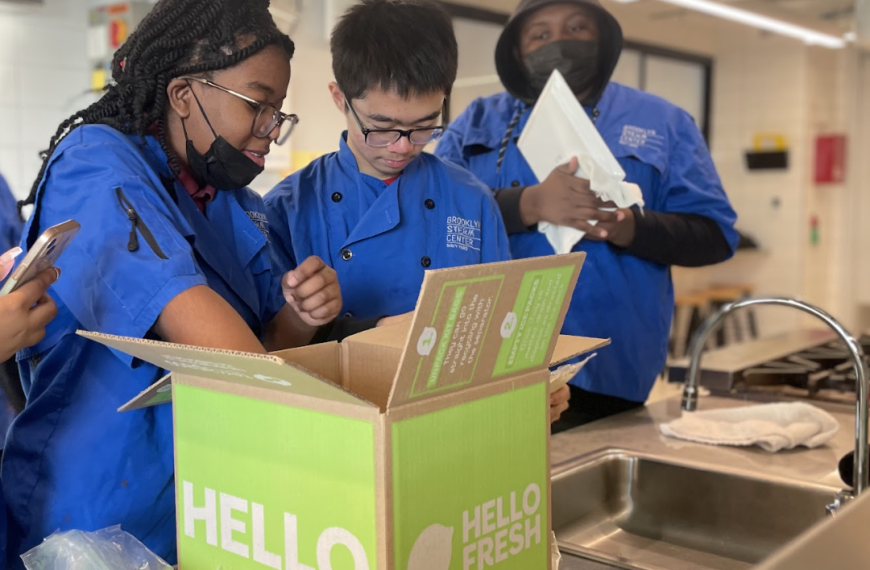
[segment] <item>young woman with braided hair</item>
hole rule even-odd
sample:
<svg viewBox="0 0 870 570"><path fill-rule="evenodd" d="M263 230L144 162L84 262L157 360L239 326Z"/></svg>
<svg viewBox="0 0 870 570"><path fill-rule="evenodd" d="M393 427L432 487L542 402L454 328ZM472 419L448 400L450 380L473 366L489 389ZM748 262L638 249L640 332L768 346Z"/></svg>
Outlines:
<svg viewBox="0 0 870 570"><path fill-rule="evenodd" d="M36 207L25 231L25 243L30 245L45 228L74 217L83 227L64 255L64 276L49 291L58 305L58 316L48 327L44 341L18 354L28 404L9 430L1 476L10 517L8 560L11 568L22 568L19 556L58 529L94 530L119 524L171 563L175 558L175 518L171 410L167 405L123 414L115 410L161 377L163 371L75 335L79 330L254 352L306 344L325 326L331 325L342 304L334 271L314 257L283 277L272 271L263 201L246 187L261 171L272 142L282 142L298 119L280 112L288 88L293 42L277 29L268 11L269 0L161 0L113 59L113 82L101 100L65 121L56 133L27 203Z"/></svg>

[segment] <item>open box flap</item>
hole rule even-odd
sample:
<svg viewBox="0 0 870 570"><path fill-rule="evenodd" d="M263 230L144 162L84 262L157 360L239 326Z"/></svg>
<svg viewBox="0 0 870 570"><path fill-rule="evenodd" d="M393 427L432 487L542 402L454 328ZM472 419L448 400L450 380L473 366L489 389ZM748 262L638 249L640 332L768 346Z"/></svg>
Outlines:
<svg viewBox="0 0 870 570"><path fill-rule="evenodd" d="M125 412L137 410L172 402L172 375L168 374L158 381L153 384L143 391L137 396L122 406L118 408L118 412Z"/></svg>
<svg viewBox="0 0 870 570"><path fill-rule="evenodd" d="M547 367L551 361L562 324L586 255L582 252L569 254L463 267L426 272L423 285L388 404L389 409L488 384Z"/></svg>
<svg viewBox="0 0 870 570"><path fill-rule="evenodd" d="M320 378L275 356L194 347L162 342L129 338L79 331L78 334L109 347L131 355L139 359L169 371L293 394L366 407L376 406L330 382ZM159 392L150 388L124 407L126 408L143 403L145 398L154 398Z"/></svg>
<svg viewBox="0 0 870 570"><path fill-rule="evenodd" d="M550 366L556 366L574 358L602 348L611 344L611 340L585 337L579 337L564 335L560 335L550 360Z"/></svg>
<svg viewBox="0 0 870 570"><path fill-rule="evenodd" d="M341 386L347 390L342 378L341 348L338 342L326 342L273 352L272 355L280 358L291 365L307 371L320 378Z"/></svg>
<svg viewBox="0 0 870 570"><path fill-rule="evenodd" d="M412 318L394 325L380 326L357 333L344 339L341 344L348 344L371 345L392 348L397 348L402 350L406 347L409 334L412 324Z"/></svg>

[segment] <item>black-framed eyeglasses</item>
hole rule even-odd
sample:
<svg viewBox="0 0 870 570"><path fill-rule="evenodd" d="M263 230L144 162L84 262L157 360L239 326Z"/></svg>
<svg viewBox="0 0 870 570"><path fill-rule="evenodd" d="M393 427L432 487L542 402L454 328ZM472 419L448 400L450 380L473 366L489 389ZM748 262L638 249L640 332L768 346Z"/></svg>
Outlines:
<svg viewBox="0 0 870 570"><path fill-rule="evenodd" d="M276 128L280 129L279 134L275 141L279 145L284 144L292 133L299 122L298 115L284 113L270 104L261 102L203 78L191 76L184 76L179 79L194 81L232 95L244 101L256 113L250 130L255 138L268 139Z"/></svg>
<svg viewBox="0 0 870 570"><path fill-rule="evenodd" d="M364 127L357 113L349 100L345 98L346 105L350 110L360 130L364 136L366 144L372 147L381 148L390 146L406 136L413 145L424 146L435 141L441 137L446 127L444 125L429 127L423 127L406 130L396 129L371 129ZM442 111L442 116L446 116L446 110L447 100L445 99Z"/></svg>

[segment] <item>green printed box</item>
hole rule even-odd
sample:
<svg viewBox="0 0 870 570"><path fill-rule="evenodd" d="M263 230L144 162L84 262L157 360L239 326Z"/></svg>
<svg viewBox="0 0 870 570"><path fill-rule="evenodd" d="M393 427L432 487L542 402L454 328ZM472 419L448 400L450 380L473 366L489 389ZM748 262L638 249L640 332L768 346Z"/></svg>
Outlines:
<svg viewBox="0 0 870 570"><path fill-rule="evenodd" d="M548 366L604 346L607 341L558 335L584 259L584 253L427 272L412 322L370 330L344 340L262 356L83 333L96 341L162 367L172 373L125 406L122 411L173 402L179 559L181 570L485 570L541 570L549 568L550 506L548 407Z"/></svg>

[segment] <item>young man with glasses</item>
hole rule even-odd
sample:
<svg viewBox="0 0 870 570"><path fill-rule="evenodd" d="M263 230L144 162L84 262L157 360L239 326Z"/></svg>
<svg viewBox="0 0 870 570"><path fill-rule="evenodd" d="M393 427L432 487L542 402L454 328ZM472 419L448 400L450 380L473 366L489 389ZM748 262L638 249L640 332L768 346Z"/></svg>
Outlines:
<svg viewBox="0 0 870 570"><path fill-rule="evenodd" d="M331 43L335 81L329 87L334 103L347 120L347 131L340 136L340 151L321 157L280 184L265 197L279 266L288 271L308 255L318 255L336 269L344 298L343 314L363 318L401 314L414 310L425 270L507 260L509 256L507 236L492 193L465 170L423 152L426 145L438 139L445 128L443 111L457 73L458 51L450 16L432 1L366 0L349 9L333 31Z"/></svg>
<svg viewBox="0 0 870 570"><path fill-rule="evenodd" d="M364 0L348 10L333 31L331 43L335 81L329 86L334 104L347 119L347 131L340 136L340 150L321 158L283 182L265 197L277 266L288 271L308 255L318 255L337 271L344 302L342 312L346 318L372 319L385 315L401 315L414 309L426 270L507 260L510 256L505 228L491 191L465 170L423 152L426 145L439 139L444 130L444 108L457 74L458 49L450 17L436 2L425 0ZM568 387L551 397L550 417L554 422L568 406Z"/></svg>

